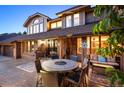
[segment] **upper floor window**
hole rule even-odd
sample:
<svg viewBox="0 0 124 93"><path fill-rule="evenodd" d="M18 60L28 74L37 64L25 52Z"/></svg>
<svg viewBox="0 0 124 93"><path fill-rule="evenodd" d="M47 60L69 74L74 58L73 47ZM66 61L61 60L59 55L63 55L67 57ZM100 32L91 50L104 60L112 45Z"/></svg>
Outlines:
<svg viewBox="0 0 124 93"><path fill-rule="evenodd" d="M66 27L71 27L72 25L72 16L66 16Z"/></svg>
<svg viewBox="0 0 124 93"><path fill-rule="evenodd" d="M79 13L75 13L77 14L74 14L74 26L78 26L80 24L79 21Z"/></svg>
<svg viewBox="0 0 124 93"><path fill-rule="evenodd" d="M44 19L42 18L37 18L36 20L35 18L29 26L28 29L28 34L32 34L36 33L43 32L44 28L43 25L44 27Z"/></svg>
<svg viewBox="0 0 124 93"><path fill-rule="evenodd" d="M62 21L58 21L57 24L57 28L63 27L62 26Z"/></svg>
<svg viewBox="0 0 124 93"><path fill-rule="evenodd" d="M56 23L51 23L51 29L57 28L56 27Z"/></svg>
<svg viewBox="0 0 124 93"><path fill-rule="evenodd" d="M34 24L38 24L39 23L39 19L35 19L33 23Z"/></svg>
<svg viewBox="0 0 124 93"><path fill-rule="evenodd" d="M59 28L62 27L62 21L58 21L58 22L51 23L51 29Z"/></svg>
<svg viewBox="0 0 124 93"><path fill-rule="evenodd" d="M43 32L43 23L41 23L40 26L40 32Z"/></svg>

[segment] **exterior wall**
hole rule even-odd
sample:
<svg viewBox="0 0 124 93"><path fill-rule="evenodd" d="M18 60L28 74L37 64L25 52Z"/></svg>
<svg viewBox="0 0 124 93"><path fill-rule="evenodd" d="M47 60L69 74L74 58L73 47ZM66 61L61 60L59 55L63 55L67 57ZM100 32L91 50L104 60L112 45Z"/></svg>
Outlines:
<svg viewBox="0 0 124 93"><path fill-rule="evenodd" d="M86 14L86 23L90 23L97 22L99 19L94 16L93 17L93 12L89 12L87 13Z"/></svg>
<svg viewBox="0 0 124 93"><path fill-rule="evenodd" d="M62 19L62 28L66 28L66 18L64 16Z"/></svg>
<svg viewBox="0 0 124 93"><path fill-rule="evenodd" d="M80 19L80 25L85 25L86 21L85 23L86 17L85 12L83 10L81 13L80 11L80 16L79 21Z"/></svg>

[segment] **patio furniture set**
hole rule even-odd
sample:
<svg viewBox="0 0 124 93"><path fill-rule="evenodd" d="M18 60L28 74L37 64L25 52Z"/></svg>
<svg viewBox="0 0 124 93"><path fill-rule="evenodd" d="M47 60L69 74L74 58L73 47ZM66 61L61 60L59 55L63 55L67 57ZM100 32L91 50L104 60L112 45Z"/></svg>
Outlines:
<svg viewBox="0 0 124 93"><path fill-rule="evenodd" d="M57 55L53 55L51 58L52 59L43 60L45 59L37 59L35 62L36 69L38 74L37 81L37 82L36 86L40 86L39 85L47 87L59 87L76 86L88 86L87 82L88 70L88 60L84 60L87 62L81 63L77 62L77 59L78 57L72 55L71 54L70 59L59 59Z"/></svg>

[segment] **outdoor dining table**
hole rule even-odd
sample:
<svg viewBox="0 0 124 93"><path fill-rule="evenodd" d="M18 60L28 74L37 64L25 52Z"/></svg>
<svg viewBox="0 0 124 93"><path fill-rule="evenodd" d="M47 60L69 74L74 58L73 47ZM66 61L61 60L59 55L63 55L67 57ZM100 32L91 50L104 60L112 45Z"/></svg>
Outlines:
<svg viewBox="0 0 124 93"><path fill-rule="evenodd" d="M43 79L42 80L44 86L51 87L55 87L59 86L58 83L57 73L64 73L72 70L78 67L78 64L74 61L66 59L50 59L52 60L43 61L41 65L42 65L42 69L46 71L45 74L42 74Z"/></svg>

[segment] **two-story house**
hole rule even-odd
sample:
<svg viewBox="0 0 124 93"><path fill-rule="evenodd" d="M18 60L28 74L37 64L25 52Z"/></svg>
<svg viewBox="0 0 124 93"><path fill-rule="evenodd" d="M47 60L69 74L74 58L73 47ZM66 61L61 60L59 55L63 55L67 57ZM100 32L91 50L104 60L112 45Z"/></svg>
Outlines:
<svg viewBox="0 0 124 93"><path fill-rule="evenodd" d="M49 51L53 51L57 52L61 59L62 58L65 56L69 57L71 55L77 55L81 56L82 52L82 44L83 42L87 44L87 49L84 50L88 52L84 52L87 54L95 54L95 49L98 47L105 46L105 44L104 43L107 37L108 36L92 36L92 28L93 24L99 20L93 16L93 8L92 8L88 5L78 5L66 10L56 13L57 17L58 18L52 19L45 15L40 13L36 13L28 17L26 21L24 23L24 27L28 28L27 29L27 35L23 35L14 41L22 42L21 43L21 52L22 56L24 53L33 54L35 50L43 44L46 45L43 47L46 47ZM13 38L12 40L14 40Z"/></svg>
<svg viewBox="0 0 124 93"><path fill-rule="evenodd" d="M84 57L88 54L92 55L91 56L91 59L96 60L97 60L96 48L103 47L107 46L106 41L108 37L108 35L103 34L95 36L93 35L92 30L93 25L99 21L101 19L99 19L94 16L93 15L93 10L94 8L88 5L78 5L66 10L56 13L57 17L58 18L52 19L47 16L43 14L37 13L32 15L28 17L23 26L27 28L27 35L23 35L9 40L10 43L16 42L21 43L21 55L26 54L30 54L34 53L36 49L42 46L42 49L47 49L48 52L49 50L49 54L52 52L56 52L59 56L61 58L65 58L63 57L69 58L70 55L75 55L79 56L79 60L81 61L83 57Z"/></svg>

